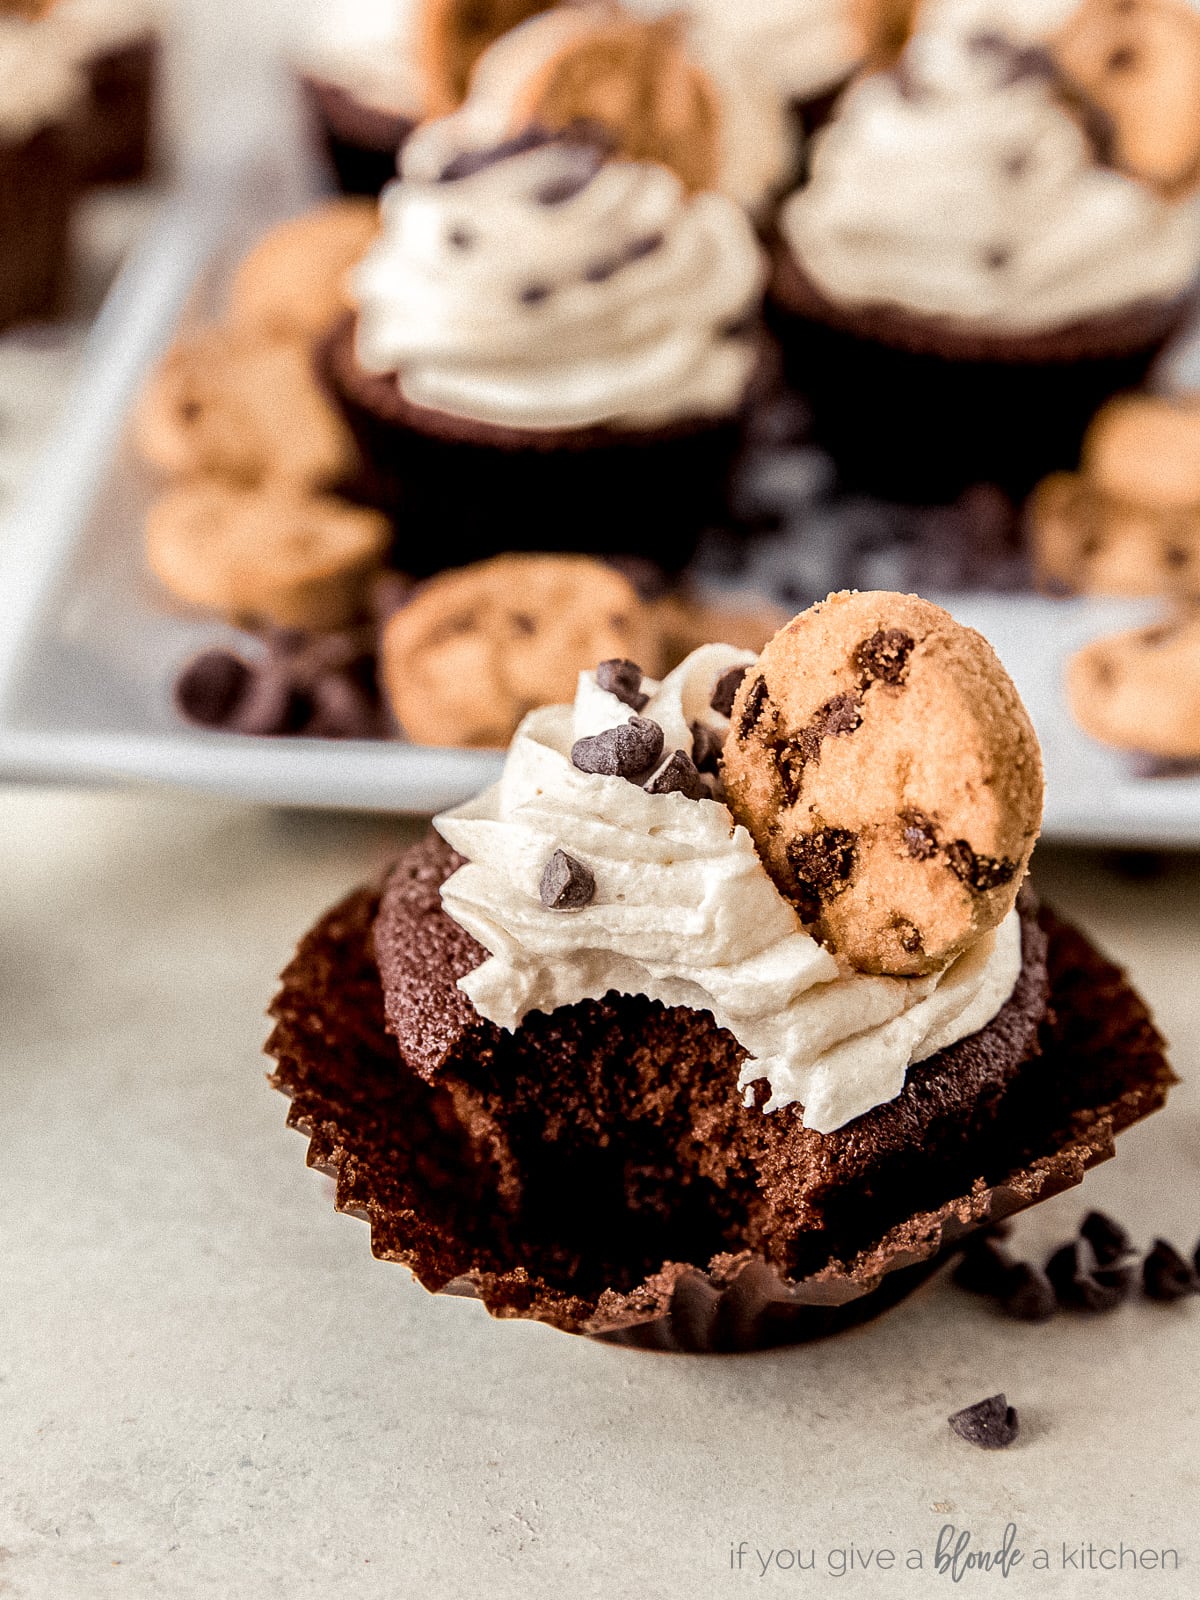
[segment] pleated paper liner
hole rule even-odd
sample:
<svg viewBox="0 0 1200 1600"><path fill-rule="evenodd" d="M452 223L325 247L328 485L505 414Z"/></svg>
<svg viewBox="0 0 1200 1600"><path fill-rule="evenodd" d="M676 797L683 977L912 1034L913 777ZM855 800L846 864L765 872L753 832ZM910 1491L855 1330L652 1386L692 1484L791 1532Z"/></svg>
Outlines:
<svg viewBox="0 0 1200 1600"><path fill-rule="evenodd" d="M1042 1031L1043 1052L1009 1090L1005 1121L1024 1130L1021 1144L961 1192L867 1240L857 1253L793 1282L750 1251L696 1263L668 1262L630 1289L575 1292L520 1264L520 1240L505 1240L482 1165L471 1158L447 1091L430 1086L405 1067L384 1024L381 987L369 939L380 896L364 887L326 914L302 942L270 1010L277 1022L266 1048L277 1064L271 1082L292 1100L288 1122L309 1138L308 1163L336 1179L336 1208L368 1221L377 1258L404 1263L430 1291L478 1297L494 1316L535 1318L571 1332L650 1349L700 1351L748 1350L827 1336L888 1309L918 1286L974 1231L1079 1184L1088 1168L1114 1155L1116 1134L1162 1105L1174 1079L1144 1005L1122 974L1077 931L1044 910L1040 917L1049 937L1050 1009Z"/></svg>

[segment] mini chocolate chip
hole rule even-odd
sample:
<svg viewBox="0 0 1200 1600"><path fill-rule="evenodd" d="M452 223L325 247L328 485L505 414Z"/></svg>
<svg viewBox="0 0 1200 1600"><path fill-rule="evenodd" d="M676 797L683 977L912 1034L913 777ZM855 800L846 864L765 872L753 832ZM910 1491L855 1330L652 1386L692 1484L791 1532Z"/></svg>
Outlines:
<svg viewBox="0 0 1200 1600"><path fill-rule="evenodd" d="M1007 1293L1016 1264L1001 1242L985 1234L973 1238L964 1251L953 1274L955 1284L971 1293L998 1298Z"/></svg>
<svg viewBox="0 0 1200 1600"><path fill-rule="evenodd" d="M697 771L718 775L724 740L721 734L702 723L694 722L691 726L693 740L691 756Z"/></svg>
<svg viewBox="0 0 1200 1600"><path fill-rule="evenodd" d="M712 710L727 718L731 716L737 692L746 674L749 670L749 666L732 666L721 674L714 687L709 703Z"/></svg>
<svg viewBox="0 0 1200 1600"><path fill-rule="evenodd" d="M448 243L457 250L464 252L472 248L474 241L474 235L470 229L460 224L449 228L447 235Z"/></svg>
<svg viewBox="0 0 1200 1600"><path fill-rule="evenodd" d="M833 827L824 827L790 841L786 848L786 857L795 875L793 899L801 918L809 923L818 920L824 900L832 897L845 888L853 872L857 857L857 836L849 830Z"/></svg>
<svg viewBox="0 0 1200 1600"><path fill-rule="evenodd" d="M550 286L538 283L527 285L520 290L518 298L521 304L532 307L540 304L549 298L552 292Z"/></svg>
<svg viewBox="0 0 1200 1600"><path fill-rule="evenodd" d="M1113 1310L1126 1299L1132 1285L1133 1274L1131 1268L1118 1266L1100 1267L1090 1244L1084 1239L1077 1239L1061 1246L1051 1255L1046 1264L1046 1274L1054 1288L1059 1304L1067 1308L1101 1313Z"/></svg>
<svg viewBox="0 0 1200 1600"><path fill-rule="evenodd" d="M182 715L190 721L208 727L220 727L228 722L250 679L251 670L247 664L231 652L219 649L209 649L199 654L185 666L176 683L174 694L176 706Z"/></svg>
<svg viewBox="0 0 1200 1600"><path fill-rule="evenodd" d="M687 799L698 800L709 798L709 789L689 755L683 751L676 749L668 762L643 785L647 793L657 795L672 793L682 793Z"/></svg>
<svg viewBox="0 0 1200 1600"><path fill-rule="evenodd" d="M1088 1242L1100 1266L1109 1266L1131 1252L1132 1248L1130 1237L1125 1229L1108 1215L1098 1210L1092 1210L1087 1213L1080 1224L1079 1235Z"/></svg>
<svg viewBox="0 0 1200 1600"><path fill-rule="evenodd" d="M606 282L618 271L621 264L618 258L608 257L593 262L584 267L582 275L585 282L599 284Z"/></svg>
<svg viewBox="0 0 1200 1600"><path fill-rule="evenodd" d="M592 902L595 892L594 874L588 866L560 849L556 849L546 864L540 879L539 892L542 904L549 909L560 911L581 909Z"/></svg>
<svg viewBox="0 0 1200 1600"><path fill-rule="evenodd" d="M1057 1299L1054 1288L1045 1272L1035 1265L1022 1261L1014 1264L1008 1286L1000 1298L1001 1308L1006 1315L1016 1320L1031 1322L1044 1322L1053 1317L1057 1308Z"/></svg>
<svg viewBox="0 0 1200 1600"><path fill-rule="evenodd" d="M636 712L640 712L648 702L649 696L639 690L644 677L642 669L630 660L613 658L599 663L595 674L598 687L612 694L623 703L629 706Z"/></svg>
<svg viewBox="0 0 1200 1600"><path fill-rule="evenodd" d="M764 714L770 707L768 688L764 677L759 675L751 686L744 703L738 725L738 738L744 740L762 719Z"/></svg>
<svg viewBox="0 0 1200 1600"><path fill-rule="evenodd" d="M1145 1294L1156 1301L1169 1302L1180 1300L1200 1291L1200 1283L1192 1267L1168 1241L1158 1238L1142 1264L1142 1281Z"/></svg>
<svg viewBox="0 0 1200 1600"><path fill-rule="evenodd" d="M901 813L902 837L907 854L916 860L930 860L937 854L939 843L936 827L924 813L916 809L911 809Z"/></svg>
<svg viewBox="0 0 1200 1600"><path fill-rule="evenodd" d="M854 651L854 660L864 683L877 680L896 687L904 681L910 656L916 643L912 636L899 629L880 630L860 643Z"/></svg>
<svg viewBox="0 0 1200 1600"><path fill-rule="evenodd" d="M977 1402L954 1413L948 1419L949 1425L956 1434L968 1442L986 1449L1000 1449L1011 1445L1018 1435L1019 1421L1016 1409L1008 1405L1005 1394L1001 1393Z"/></svg>
<svg viewBox="0 0 1200 1600"><path fill-rule="evenodd" d="M660 232L653 232L638 237L631 241L624 252L627 262L635 262L660 249L664 241L664 235Z"/></svg>
<svg viewBox="0 0 1200 1600"><path fill-rule="evenodd" d="M588 773L621 777L638 783L659 761L663 746L663 730L655 721L635 716L622 725L576 741L572 748L572 763L577 769Z"/></svg>
<svg viewBox="0 0 1200 1600"><path fill-rule="evenodd" d="M964 839L954 841L944 848L947 862L957 877L973 891L984 893L1009 883L1017 870L1016 863L1006 858L995 858L976 853Z"/></svg>

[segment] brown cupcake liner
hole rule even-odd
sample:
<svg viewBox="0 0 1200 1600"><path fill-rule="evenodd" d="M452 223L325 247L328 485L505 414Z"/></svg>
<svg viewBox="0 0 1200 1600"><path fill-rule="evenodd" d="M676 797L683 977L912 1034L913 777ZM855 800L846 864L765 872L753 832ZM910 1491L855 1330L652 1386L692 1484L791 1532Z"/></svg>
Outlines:
<svg viewBox="0 0 1200 1600"><path fill-rule="evenodd" d="M930 1276L970 1233L1080 1183L1087 1169L1114 1154L1116 1134L1162 1105L1174 1079L1144 1005L1121 973L1076 931L1044 910L1040 917L1048 935L1052 1006L1043 1026L1042 1054L1010 1093L1013 1125L1034 1129L1029 1144L1012 1151L1010 1169L982 1173L967 1190L896 1225L846 1260L833 1260L799 1282L787 1280L752 1251L718 1256L704 1264L668 1262L629 1291L576 1294L515 1264L520 1241L504 1242L488 1193L488 1180L472 1157L448 1091L427 1084L405 1067L387 1030L370 936L380 894L363 887L329 912L303 940L270 1010L277 1023L265 1049L277 1061L270 1082L293 1100L287 1121L309 1138L308 1164L335 1178L337 1209L369 1221L374 1255L405 1264L428 1290L479 1298L494 1316L534 1318L568 1331L644 1348L716 1352L754 1349L827 1336L888 1309Z"/></svg>

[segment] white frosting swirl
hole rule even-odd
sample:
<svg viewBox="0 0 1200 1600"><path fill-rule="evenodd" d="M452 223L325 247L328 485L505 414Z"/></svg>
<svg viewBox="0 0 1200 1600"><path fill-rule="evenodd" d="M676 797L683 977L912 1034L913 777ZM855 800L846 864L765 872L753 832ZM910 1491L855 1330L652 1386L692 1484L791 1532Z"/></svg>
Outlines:
<svg viewBox="0 0 1200 1600"><path fill-rule="evenodd" d="M478 59L472 74L468 99L453 113L425 124L410 140L402 156L403 175L433 178L460 152L499 143L511 129L516 105L524 86L551 58L594 29L597 12L595 6L562 6L530 18L493 43ZM706 71L718 93L720 117L720 170L717 187L751 211L759 211L789 177L795 164L795 138L780 91L748 58L746 49L732 50L710 30L692 36L695 61ZM648 1L632 8L653 16L677 8Z"/></svg>
<svg viewBox="0 0 1200 1600"><path fill-rule="evenodd" d="M0 15L0 136L7 142L28 139L44 128L67 117L84 94L86 85L64 36L44 23Z"/></svg>
<svg viewBox="0 0 1200 1600"><path fill-rule="evenodd" d="M296 54L302 68L352 93L362 103L386 112L414 118L421 114L424 92L416 57L416 7L413 0L322 0L313 9L306 34Z"/></svg>
<svg viewBox="0 0 1200 1600"><path fill-rule="evenodd" d="M772 1088L766 1111L800 1102L807 1127L827 1133L901 1093L908 1067L985 1025L1010 996L1021 967L1020 922L1015 912L944 971L920 978L896 979L849 972L807 934L764 870L749 834L718 801L649 794L632 781L580 772L569 759L574 739L626 722L631 709L582 673L575 704L534 710L519 727L499 782L476 799L435 819L437 830L468 862L442 885L443 906L490 954L460 985L482 1016L510 1030L526 1016L616 991L710 1012L749 1054L738 1079L743 1088L764 1077ZM752 654L712 644L695 651L659 685L644 683L652 697L641 713L664 727L664 756L692 747L692 726L699 721L723 736L729 724L708 705L716 681L729 666L751 663ZM542 905L538 888L545 863L559 847L591 868L596 895L584 909L557 912Z"/></svg>
<svg viewBox="0 0 1200 1600"><path fill-rule="evenodd" d="M743 212L728 198L712 193L689 197L673 174L657 164L599 160L589 147L556 142L515 154L453 182L405 179L384 190L380 237L352 277L359 312L357 358L369 372L394 373L407 399L445 412L510 427L544 429L614 423L647 428L685 417L732 415L743 396L755 357L753 341L727 332L757 304L763 272L761 252Z"/></svg>
<svg viewBox="0 0 1200 1600"><path fill-rule="evenodd" d="M910 42L898 73L871 74L847 93L834 120L815 140L811 182L784 205L780 227L797 259L824 292L841 304L891 304L921 315L946 317L987 332L1022 333L1049 330L1150 299L1172 300L1189 286L1200 266L1200 212L1194 204L1166 202L1136 180L1098 165L1086 136L1043 75L1015 72L1012 52L980 44L976 32L956 26L923 30Z"/></svg>

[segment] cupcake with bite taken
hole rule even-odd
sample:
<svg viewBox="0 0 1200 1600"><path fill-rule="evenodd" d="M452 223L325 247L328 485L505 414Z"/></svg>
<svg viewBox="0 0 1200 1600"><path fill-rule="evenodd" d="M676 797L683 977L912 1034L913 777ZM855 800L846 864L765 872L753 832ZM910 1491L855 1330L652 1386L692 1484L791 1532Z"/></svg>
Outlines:
<svg viewBox="0 0 1200 1600"><path fill-rule="evenodd" d="M463 151L431 177L406 175L382 195L380 235L352 276L355 310L323 345L321 369L374 479L373 496L413 537L398 559L414 572L464 563L502 548L636 554L675 568L687 560L703 527L721 519L744 408L763 379L763 347L755 329L765 267L752 227L734 200L697 185L709 162L701 103L687 128L638 119L628 132L587 118L593 102L562 87L501 142Z"/></svg>
<svg viewBox="0 0 1200 1600"><path fill-rule="evenodd" d="M1046 472L1074 465L1088 420L1109 394L1137 383L1191 310L1200 262L1200 214L1191 197L1197 175L1179 154L1169 179L1123 131L1128 114L1110 93L1114 66L1098 76L1078 40L1093 25L1090 0L1043 43L1030 43L1028 26L984 23L978 4L930 7L893 69L870 74L855 85L813 147L811 182L781 208L772 290L774 311L791 370L812 403L816 437L832 451L848 480L887 497L918 502L952 499L972 482L993 482L1018 499ZM1172 43L1142 41L1143 0L1132 0L1121 32L1110 30L1114 60L1127 52L1141 73L1167 80L1174 55L1200 69L1200 18L1185 6L1172 13ZM1163 144L1183 142L1200 159L1200 121L1168 95L1157 112Z"/></svg>
<svg viewBox="0 0 1200 1600"><path fill-rule="evenodd" d="M384 881L349 896L305 938L273 1004L275 1084L294 1100L290 1120L311 1137L309 1162L337 1175L337 1206L370 1218L375 1255L406 1263L428 1288L477 1295L495 1315L533 1317L570 1331L665 1348L743 1349L829 1333L900 1299L969 1231L1066 1188L1113 1151L1114 1134L1162 1103L1172 1078L1144 1006L1122 976L1081 935L1038 905L1024 878L1041 817L1042 773L1035 736L1010 680L982 638L914 596L842 593L790 622L758 657L726 645L703 645L659 682L621 658L581 674L574 702L533 711L519 727L496 786L435 821L436 832L401 856Z"/></svg>

